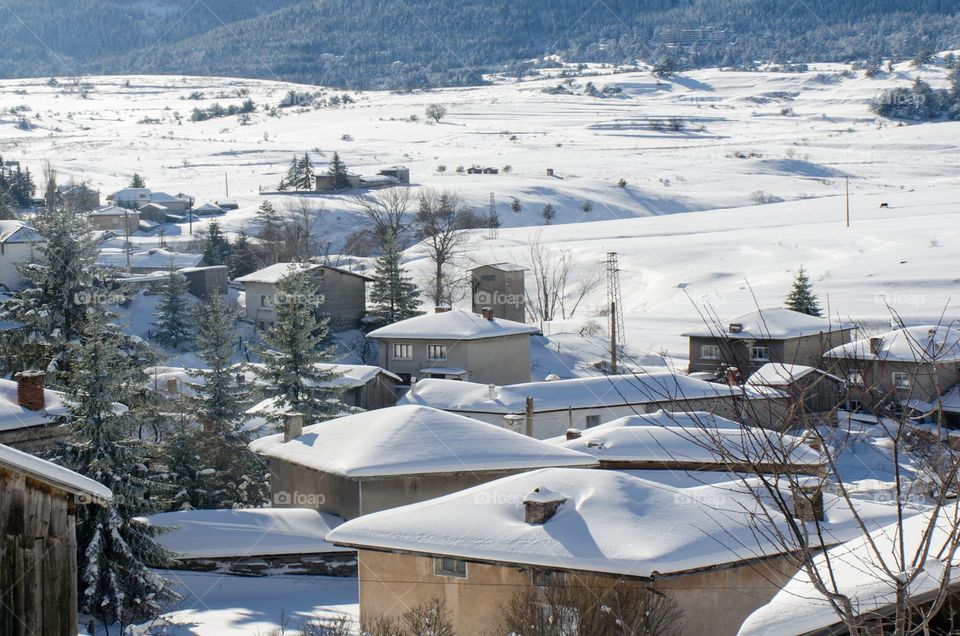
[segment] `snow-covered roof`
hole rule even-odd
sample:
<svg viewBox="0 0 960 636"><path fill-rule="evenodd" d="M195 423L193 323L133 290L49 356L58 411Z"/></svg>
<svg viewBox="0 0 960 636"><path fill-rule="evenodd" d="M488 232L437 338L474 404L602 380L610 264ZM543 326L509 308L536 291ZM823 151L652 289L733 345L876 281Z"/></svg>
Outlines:
<svg viewBox="0 0 960 636"><path fill-rule="evenodd" d="M759 387L785 387L813 373L821 374L842 383L842 379L810 366L779 363L767 363L750 375L747 381L748 385Z"/></svg>
<svg viewBox="0 0 960 636"><path fill-rule="evenodd" d="M62 393L49 389L44 389L45 401L45 408L40 411L31 410L19 405L17 401L17 382L12 380L0 378L0 431L6 431L50 424L54 422L56 418L68 414Z"/></svg>
<svg viewBox="0 0 960 636"><path fill-rule="evenodd" d="M899 565L896 556L901 549L900 532L902 528L904 552L909 560L917 553L931 518L929 512L906 519L901 526L895 523L869 533L872 547L866 537L859 537L828 550L826 555L818 555L814 560L816 570L825 574L828 561L840 593L850 598L858 615L883 610L896 602L896 594L888 576L884 571L884 565L896 572L912 572L909 565ZM825 597L820 594L805 570L801 569L769 602L752 613L743 623L739 632L740 636L770 636L787 633L800 634L822 629L839 623L840 619ZM950 527L955 527L957 511L955 505L943 509L932 532L928 559L921 573L910 586L910 595L917 596L936 590L944 575L945 562L936 556L949 550ZM953 555L952 568L960 566L960 555Z"/></svg>
<svg viewBox="0 0 960 636"><path fill-rule="evenodd" d="M151 192L149 188L127 188L116 192L108 196L108 199L115 201L131 201L144 200L148 199Z"/></svg>
<svg viewBox="0 0 960 636"><path fill-rule="evenodd" d="M452 310L440 313L428 313L385 326L371 332L368 337L382 339L421 339L444 340L473 340L521 334L535 334L540 331L536 326L497 318L489 320L471 312L460 310Z"/></svg>
<svg viewBox="0 0 960 636"><path fill-rule="evenodd" d="M498 263L479 265L473 268L474 270L480 268L487 267L506 272L511 272L526 271L529 269L519 264L504 262L502 263Z"/></svg>
<svg viewBox="0 0 960 636"><path fill-rule="evenodd" d="M262 509L243 509L193 510L162 513L138 519L148 525L170 529L157 535L155 540L164 548L183 558L215 558L339 552L347 549L324 542L326 534L344 521L340 517L303 508L266 508Z"/></svg>
<svg viewBox="0 0 960 636"><path fill-rule="evenodd" d="M132 268L143 269L163 270L168 268L172 265L175 269L197 266L203 259L203 255L170 251L162 248L154 248L145 251L135 252L130 255L130 264ZM122 268L126 266L126 252L122 249L106 248L101 250L97 260L98 265L109 267Z"/></svg>
<svg viewBox="0 0 960 636"><path fill-rule="evenodd" d="M321 268L321 265L313 263L288 263L287 262L274 264L251 273L237 278L235 281L245 283L251 282L258 283L267 283L276 284L283 278L288 275L295 272L312 271Z"/></svg>
<svg viewBox="0 0 960 636"><path fill-rule="evenodd" d="M739 481L682 489L638 478L621 471L563 468L549 468L510 476L435 499L366 515L345 523L326 536L328 541L350 546L448 556L474 560L609 573L641 577L699 569L783 553L783 548L772 538L773 532L758 533L747 519L760 505ZM824 493L825 521L820 524L827 544L848 540L860 532L850 509L835 495ZM554 491L568 498L555 515L542 524L525 523L523 501L537 489ZM894 508L871 502L857 502L857 511L870 527L878 527L895 519Z"/></svg>
<svg viewBox="0 0 960 636"><path fill-rule="evenodd" d="M122 216L137 213L129 209L120 207L114 205L110 205L91 211L88 216Z"/></svg>
<svg viewBox="0 0 960 636"><path fill-rule="evenodd" d="M560 446L592 455L602 462L652 462L713 464L718 463L728 464L741 463L769 465L818 466L824 463L819 454L799 438L759 428L739 426L736 422L707 413L671 413L660 410L656 413L624 417L583 431L580 438L559 442Z"/></svg>
<svg viewBox="0 0 960 636"><path fill-rule="evenodd" d="M656 402L722 397L744 394L740 389L696 379L662 370L657 370L628 375L597 376L570 379L525 383L491 388L485 384L443 379L422 379L417 382L414 389L402 397L399 403L420 404L451 411L503 414L524 412L527 397L534 398L534 411L539 412L572 408L599 408Z"/></svg>
<svg viewBox="0 0 960 636"><path fill-rule="evenodd" d="M154 210L163 212L167 212L169 209L168 207L155 202L151 202L137 208L140 212L145 210L152 211Z"/></svg>
<svg viewBox="0 0 960 636"><path fill-rule="evenodd" d="M222 212L223 210L218 206L207 202L193 208L193 212Z"/></svg>
<svg viewBox="0 0 960 636"><path fill-rule="evenodd" d="M876 336L860 339L830 350L823 355L830 358L864 360L879 360L893 362L960 362L960 329L942 325L923 325L894 330Z"/></svg>
<svg viewBox="0 0 960 636"><path fill-rule="evenodd" d="M148 196L152 203L179 203L183 201L183 199L165 192L150 192Z"/></svg>
<svg viewBox="0 0 960 636"><path fill-rule="evenodd" d="M282 434L265 437L251 442L250 449L269 457L281 459L316 470L353 478L413 474L522 469L550 466L587 466L597 464L592 457L565 449L463 416L426 407L406 405L370 411L335 419L305 427L303 435L285 443Z"/></svg>
<svg viewBox="0 0 960 636"><path fill-rule="evenodd" d="M764 308L736 317L724 322L707 326L683 333L684 337L724 338L735 339L787 339L855 328L854 325L832 321L828 319L809 315L782 308Z"/></svg>
<svg viewBox="0 0 960 636"><path fill-rule="evenodd" d="M42 242L45 240L34 228L21 222L13 220L4 220L0 222L0 242L5 244Z"/></svg>
<svg viewBox="0 0 960 636"><path fill-rule="evenodd" d="M106 503L112 500L112 494L109 488L80 474L51 462L7 446L0 444L0 466L25 474L33 478L76 495L88 496L89 500L84 503Z"/></svg>

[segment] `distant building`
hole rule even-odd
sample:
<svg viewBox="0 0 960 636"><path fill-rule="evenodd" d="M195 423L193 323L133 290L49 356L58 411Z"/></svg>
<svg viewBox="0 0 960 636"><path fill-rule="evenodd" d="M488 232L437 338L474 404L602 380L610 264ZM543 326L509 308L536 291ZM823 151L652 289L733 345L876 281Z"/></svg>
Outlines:
<svg viewBox="0 0 960 636"><path fill-rule="evenodd" d="M353 173L347 174L347 189L376 188L410 184L410 172L408 168L403 166L395 166L381 170L375 175L364 175ZM336 187L334 175L328 172L314 174L315 192L326 192L335 191Z"/></svg>
<svg viewBox="0 0 960 636"><path fill-rule="evenodd" d="M116 232L120 235L137 232L139 230L140 218L140 212L117 206L107 206L102 208L96 209L90 212L89 218L94 229L104 231L112 231Z"/></svg>
<svg viewBox="0 0 960 636"><path fill-rule="evenodd" d="M158 203L148 203L138 208L137 212L141 219L159 224L167 223L170 219L169 217L172 213L170 209L165 206Z"/></svg>
<svg viewBox="0 0 960 636"><path fill-rule="evenodd" d="M410 169L404 166L395 166L381 170L377 174L395 179L401 184L410 184Z"/></svg>
<svg viewBox="0 0 960 636"><path fill-rule="evenodd" d="M224 212L224 209L218 205L213 204L209 203L204 203L200 205L193 208L192 210L195 214L202 215L220 214Z"/></svg>
<svg viewBox="0 0 960 636"><path fill-rule="evenodd" d="M181 194L176 196L163 192L155 192L147 188L127 188L107 196L107 201L113 205L133 209L142 210L143 206L150 204L155 204L166 209L169 213L179 215L184 214L192 208L194 200L190 195Z"/></svg>
<svg viewBox="0 0 960 636"><path fill-rule="evenodd" d="M184 268L195 268L203 261L203 255L190 253L175 252L161 248L153 248L148 250L129 253L130 272L137 274L147 274L172 268L178 270ZM126 250L119 248L105 248L100 251L97 261L98 265L115 269L126 270L128 257Z"/></svg>
<svg viewBox="0 0 960 636"><path fill-rule="evenodd" d="M59 194L64 203L75 210L84 211L89 211L97 209L101 206L100 199L100 191L92 188L85 184L76 184L61 186L58 189Z"/></svg>
<svg viewBox="0 0 960 636"><path fill-rule="evenodd" d="M487 265L482 265L471 269L472 308L474 313L480 313L487 307L492 308L494 317L520 322L526 322L524 277L527 268L511 263L498 263Z"/></svg>
<svg viewBox="0 0 960 636"><path fill-rule="evenodd" d="M250 444L251 449L269 459L274 507L309 507L347 519L455 492L508 475L548 466L595 466L596 460L585 454L561 448L462 416L420 406L398 406L391 408L357 414L302 427L302 416L290 416L284 433L258 439ZM307 504L295 499L295 493L325 493ZM294 418L301 418L300 429L289 427Z"/></svg>
<svg viewBox="0 0 960 636"><path fill-rule="evenodd" d="M272 326L276 319L275 304L277 285L283 277L294 271L307 271L318 278L321 296L318 300L320 310L330 316L330 327L334 332L356 328L366 313L365 283L373 280L364 275L327 265L312 263L278 263L235 279L244 285L246 302L246 317L263 330Z"/></svg>
<svg viewBox="0 0 960 636"><path fill-rule="evenodd" d="M6 636L73 635L78 633L77 609L78 605L76 516L79 505L107 505L112 499L111 491L99 483L51 462L0 444L0 600L0 634Z"/></svg>
<svg viewBox="0 0 960 636"><path fill-rule="evenodd" d="M379 365L400 376L408 384L412 378L443 378L485 383L512 383L530 381L530 336L540 332L536 327L496 317L489 311L479 315L460 310L442 310L438 312L415 317L374 330L367 336L379 343Z"/></svg>
<svg viewBox="0 0 960 636"><path fill-rule="evenodd" d="M15 267L19 264L33 261L37 250L45 241L34 228L19 221L9 220L2 220L0 224L0 287L10 290L18 290L22 285L22 278Z"/></svg>
<svg viewBox="0 0 960 636"><path fill-rule="evenodd" d="M846 394L846 383L844 379L820 369L808 366L777 363L769 363L762 366L747 379L746 383L751 389L759 391L772 390L786 396L800 418L818 413L829 415L842 404Z"/></svg>
<svg viewBox="0 0 960 636"><path fill-rule="evenodd" d="M239 205L237 201L233 199L222 199L216 201L216 205L223 211L231 210L235 210L239 209Z"/></svg>
<svg viewBox="0 0 960 636"><path fill-rule="evenodd" d="M722 323L713 324L681 334L689 339L689 372L723 372L731 367L737 370L740 382L769 362L818 367L825 352L849 341L855 328L852 324L833 322L827 319L808 315L781 308L767 308L751 312Z"/></svg>

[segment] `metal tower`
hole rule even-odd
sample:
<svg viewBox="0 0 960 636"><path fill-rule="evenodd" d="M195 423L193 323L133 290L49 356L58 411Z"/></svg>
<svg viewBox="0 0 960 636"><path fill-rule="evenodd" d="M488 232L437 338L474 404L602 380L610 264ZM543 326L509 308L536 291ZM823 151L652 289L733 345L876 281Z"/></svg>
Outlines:
<svg viewBox="0 0 960 636"><path fill-rule="evenodd" d="M617 365L621 350L625 342L623 313L618 261L616 252L608 252L606 261L607 299L607 307L609 314L610 360L610 373L617 373Z"/></svg>
<svg viewBox="0 0 960 636"><path fill-rule="evenodd" d="M489 196L488 221L488 239L497 239L499 236L499 228L501 224L496 208L496 203L494 193L491 192Z"/></svg>

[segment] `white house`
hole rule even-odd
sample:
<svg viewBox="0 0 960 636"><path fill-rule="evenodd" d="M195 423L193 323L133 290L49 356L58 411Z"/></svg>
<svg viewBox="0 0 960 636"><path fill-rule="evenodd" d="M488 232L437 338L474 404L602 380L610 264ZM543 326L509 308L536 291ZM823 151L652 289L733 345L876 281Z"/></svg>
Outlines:
<svg viewBox="0 0 960 636"><path fill-rule="evenodd" d="M9 220L0 221L0 286L8 290L15 290L21 287L21 278L16 269L16 265L33 260L38 246L45 241L35 229L19 221Z"/></svg>

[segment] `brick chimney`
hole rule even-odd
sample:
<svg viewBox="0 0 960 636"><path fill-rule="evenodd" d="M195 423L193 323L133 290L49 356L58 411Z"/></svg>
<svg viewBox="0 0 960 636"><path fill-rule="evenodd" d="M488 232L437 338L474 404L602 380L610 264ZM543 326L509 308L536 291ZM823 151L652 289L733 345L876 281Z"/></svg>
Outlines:
<svg viewBox="0 0 960 636"><path fill-rule="evenodd" d="M438 306L434 308L434 313L438 314L445 313L451 311L451 307L444 307Z"/></svg>
<svg viewBox="0 0 960 636"><path fill-rule="evenodd" d="M14 376L17 383L17 403L21 406L29 410L38 411L45 408L45 372L37 370L29 370L18 373Z"/></svg>
<svg viewBox="0 0 960 636"><path fill-rule="evenodd" d="M551 519L556 513L567 498L560 494L543 487L538 487L525 498L523 502L524 506L524 518L526 523L542 525Z"/></svg>
<svg viewBox="0 0 960 636"><path fill-rule="evenodd" d="M303 428L304 418L302 414L293 412L284 413L284 442L288 442L295 438L300 437L303 433Z"/></svg>
<svg viewBox="0 0 960 636"><path fill-rule="evenodd" d="M577 439L581 438L582 434L581 430L576 428L568 428L566 431L566 440L568 441Z"/></svg>
<svg viewBox="0 0 960 636"><path fill-rule="evenodd" d="M805 522L824 521L823 493L821 484L813 486L792 486L794 514L795 518Z"/></svg>
<svg viewBox="0 0 960 636"><path fill-rule="evenodd" d="M481 313L483 318L489 321L494 321L494 316L493 309L490 307L482 307Z"/></svg>
<svg viewBox="0 0 960 636"><path fill-rule="evenodd" d="M167 393L171 395L175 395L179 393L178 384L178 379L175 377L171 377L167 379Z"/></svg>
<svg viewBox="0 0 960 636"><path fill-rule="evenodd" d="M883 343L883 338L878 336L869 338L869 349L871 354L875 355L879 355L882 349Z"/></svg>

